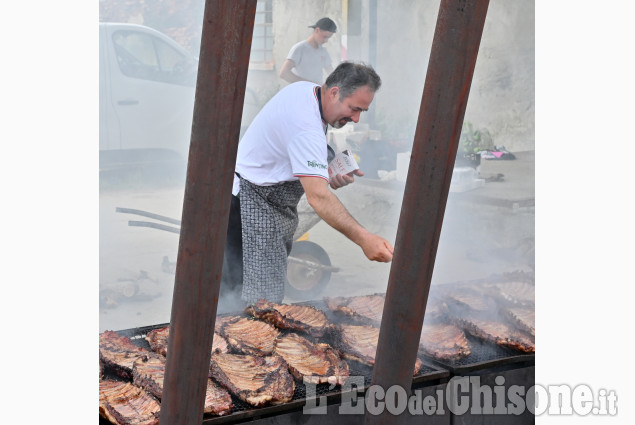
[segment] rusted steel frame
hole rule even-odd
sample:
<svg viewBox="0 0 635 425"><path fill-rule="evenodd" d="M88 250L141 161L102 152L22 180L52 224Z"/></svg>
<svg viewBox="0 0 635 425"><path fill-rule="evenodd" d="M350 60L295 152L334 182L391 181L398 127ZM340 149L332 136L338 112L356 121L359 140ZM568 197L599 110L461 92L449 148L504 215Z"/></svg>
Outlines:
<svg viewBox="0 0 635 425"><path fill-rule="evenodd" d="M430 57L410 162L395 245L395 252L390 272L372 380L372 384L387 390L393 385L398 385L410 392L414 368L431 280L459 139L488 6L490 0L442 0L440 6ZM386 410L382 415L374 416L366 413L365 424L395 424L397 419Z"/></svg>
<svg viewBox="0 0 635 425"><path fill-rule="evenodd" d="M202 422L204 401L208 376L214 326L217 309L233 179L247 76L256 5L256 0L206 0L205 7L191 137L171 314L166 367L160 419L160 425L197 425Z"/></svg>

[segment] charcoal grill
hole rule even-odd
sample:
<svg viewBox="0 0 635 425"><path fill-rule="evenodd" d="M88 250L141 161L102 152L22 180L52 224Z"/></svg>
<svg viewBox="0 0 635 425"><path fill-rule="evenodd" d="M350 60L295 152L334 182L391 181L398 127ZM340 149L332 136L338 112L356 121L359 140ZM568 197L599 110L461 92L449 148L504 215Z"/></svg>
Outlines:
<svg viewBox="0 0 635 425"><path fill-rule="evenodd" d="M422 388L433 394L435 389L443 388L452 377L471 375L491 376L495 373L510 373L516 375L516 381L509 381L520 385L527 384L527 389L534 383L524 382L533 380L533 368L535 364L535 354L525 354L468 336L471 346L471 354L461 359L450 361L441 361L423 354L418 355L423 364L419 373L413 377L412 389ZM302 383L297 381L292 401L278 405L255 408L232 395L234 407L229 415L222 416L204 415L203 424L225 424L249 422L275 418L277 423L295 423L295 419L288 419L302 415L303 408L307 403L307 387ZM332 406L338 406L345 395L343 387L327 384L318 384L315 390L318 397L324 397L330 409L327 416L337 415L337 410ZM169 326L169 322L160 324L115 331L120 335L130 338L135 345L150 350L150 346L145 338L149 331ZM371 386L372 368L366 365L348 360L350 376L362 376L364 380L364 390ZM345 319L329 310L325 302L320 300L294 303L298 305L308 305L323 311L331 323L341 324ZM248 317L243 312L218 314L219 318L234 315ZM110 424L105 419L100 418L100 424ZM349 417L352 423L360 419ZM441 419L436 418L441 423L451 423Z"/></svg>
<svg viewBox="0 0 635 425"><path fill-rule="evenodd" d="M470 343L471 353L466 357L450 360L441 360L423 355L430 362L450 371L454 375L463 375L484 370L508 367L515 368L535 366L535 353L523 353L513 349L486 342L467 334L466 337ZM523 282L533 285L535 281L533 273L517 272L492 275L486 278L452 283L433 287L431 291L435 297L443 298L443 293L451 294L456 293L466 288L474 288L486 284L503 284L515 281ZM495 300L491 298L492 308L498 308ZM499 320L505 320L498 314L494 316ZM456 314L456 307L454 306L449 309Z"/></svg>
<svg viewBox="0 0 635 425"><path fill-rule="evenodd" d="M229 415L222 416L204 415L203 424L219 424L238 423L256 418L274 416L295 411L301 411L306 404L307 398L307 387L301 382L295 381L296 386L292 401L278 405L255 408L232 395L234 407ZM446 380L450 375L448 371L423 359L423 365L420 371L413 379L413 386L436 384ZM130 338L132 343L147 350L151 350L145 338L149 331L169 326L169 322L161 324L123 330L115 331L120 335ZM315 392L315 396L325 396L328 404L336 404L340 402L344 390L340 385L332 386L328 384L317 384ZM364 388L368 388L371 384L372 368L366 365L353 361L348 361L350 376L364 376ZM100 417L100 423L108 424L109 422ZM247 316L238 312L234 315ZM218 317L232 315L225 314Z"/></svg>

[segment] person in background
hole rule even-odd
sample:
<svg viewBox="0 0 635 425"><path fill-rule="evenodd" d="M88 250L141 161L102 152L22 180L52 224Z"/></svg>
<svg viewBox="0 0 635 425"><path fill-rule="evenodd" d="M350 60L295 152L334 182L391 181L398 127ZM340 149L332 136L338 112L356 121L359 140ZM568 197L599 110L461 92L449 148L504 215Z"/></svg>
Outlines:
<svg viewBox="0 0 635 425"><path fill-rule="evenodd" d="M320 18L314 25L310 26L314 30L308 38L295 44L291 49L280 71L279 76L284 80L290 83L301 81L308 81L319 84L324 82L323 71L326 71L326 75L330 74L333 69L331 59L327 51L323 46L332 36L336 32L337 28L336 24L328 17Z"/></svg>
<svg viewBox="0 0 635 425"><path fill-rule="evenodd" d="M329 180L328 165L334 153L328 146L326 135L328 125L338 129L350 122L358 122L362 112L367 111L382 80L371 67L362 63L342 62L328 77L322 86L309 82L298 82L284 87L266 104L251 123L238 147L221 289L221 294L240 293L243 303L254 303L260 299L266 299L272 302L282 302L286 280L287 264L298 222L297 204L305 192L308 203L323 220L359 246L370 261L388 262L392 261L393 247L386 239L370 232L355 220L332 191L354 182L354 175L363 176L362 172L357 170L347 175L334 175Z"/></svg>

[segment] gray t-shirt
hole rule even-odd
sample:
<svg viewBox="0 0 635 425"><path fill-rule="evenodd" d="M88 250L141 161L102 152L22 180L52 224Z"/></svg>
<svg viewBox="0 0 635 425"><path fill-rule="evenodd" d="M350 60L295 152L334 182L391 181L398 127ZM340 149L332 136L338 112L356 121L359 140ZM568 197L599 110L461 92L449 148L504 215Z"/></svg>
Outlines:
<svg viewBox="0 0 635 425"><path fill-rule="evenodd" d="M324 82L323 73L323 69L332 66L331 59L327 51L323 46L319 46L317 49L311 46L312 45L305 40L295 44L291 49L287 57L295 63L295 68L291 71L302 78L311 81L317 84L321 84Z"/></svg>

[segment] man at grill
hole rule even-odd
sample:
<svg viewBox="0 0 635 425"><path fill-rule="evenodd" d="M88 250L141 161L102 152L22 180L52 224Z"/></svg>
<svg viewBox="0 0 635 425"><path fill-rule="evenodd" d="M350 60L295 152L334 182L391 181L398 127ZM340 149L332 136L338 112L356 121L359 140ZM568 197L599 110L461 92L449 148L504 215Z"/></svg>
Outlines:
<svg viewBox="0 0 635 425"><path fill-rule="evenodd" d="M329 76L323 86L308 82L298 82L285 87L266 104L250 125L239 144L237 158L221 287L221 294L241 291L242 302L253 303L262 298L275 302L282 302L287 270L287 258L291 250L294 233L298 224L297 204L305 192L308 203L324 221L360 246L369 260L387 262L392 260L393 246L385 239L368 231L353 218L329 187L336 189L354 182L354 175L363 176L359 169L347 175L334 175L329 180L328 164L335 152L327 145L326 135L327 127L341 128L349 122L358 122L362 112L367 111L382 80L371 67L361 63L343 62Z"/></svg>

